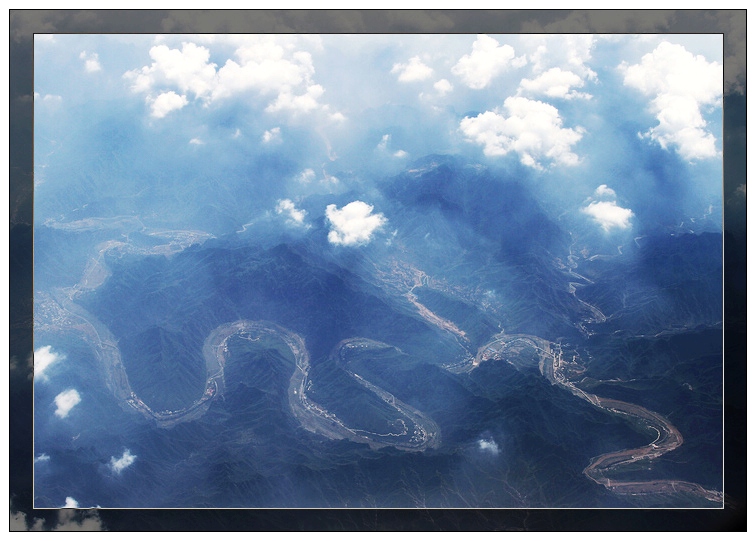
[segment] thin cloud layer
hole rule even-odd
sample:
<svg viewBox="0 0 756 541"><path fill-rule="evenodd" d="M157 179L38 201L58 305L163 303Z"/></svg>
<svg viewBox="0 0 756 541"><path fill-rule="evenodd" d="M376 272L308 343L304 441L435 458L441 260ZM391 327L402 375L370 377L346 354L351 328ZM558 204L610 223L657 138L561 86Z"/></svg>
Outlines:
<svg viewBox="0 0 756 541"><path fill-rule="evenodd" d="M81 402L81 398L78 392L74 389L69 389L57 395L54 400L56 407L55 415L61 418L66 418L72 409Z"/></svg>
<svg viewBox="0 0 756 541"><path fill-rule="evenodd" d="M371 240L373 233L383 227L387 220L382 213L373 214L373 206L361 201L354 201L339 209L333 204L326 206L326 217L331 226L331 230L328 234L328 239L332 244L346 246L353 246L367 244Z"/></svg>
<svg viewBox="0 0 756 541"><path fill-rule="evenodd" d="M123 455L119 458L111 457L110 462L110 468L114 473L119 474L126 468L132 465L136 461L137 456L132 454L129 449L125 449Z"/></svg>
<svg viewBox="0 0 756 541"><path fill-rule="evenodd" d="M707 129L707 123L702 116L702 107L707 106L713 107L721 105L723 68L719 62L709 62L701 55L693 55L682 46L664 41L654 51L643 56L639 64L629 65L624 62L618 67L624 75L624 84L638 90L646 96L651 96L650 109L660 123L642 135L659 143L662 148L674 147L683 159L693 161L717 156L716 139Z"/></svg>
<svg viewBox="0 0 756 541"><path fill-rule="evenodd" d="M502 156L515 151L524 165L538 169L542 169L542 162L548 161L562 165L576 165L579 161L578 156L572 152L572 147L582 138L583 128L563 128L561 118L556 108L543 102L520 97L510 97L505 100L504 107L483 113L473 118L467 117L460 122L460 128L468 140L483 146L483 153L488 156Z"/></svg>

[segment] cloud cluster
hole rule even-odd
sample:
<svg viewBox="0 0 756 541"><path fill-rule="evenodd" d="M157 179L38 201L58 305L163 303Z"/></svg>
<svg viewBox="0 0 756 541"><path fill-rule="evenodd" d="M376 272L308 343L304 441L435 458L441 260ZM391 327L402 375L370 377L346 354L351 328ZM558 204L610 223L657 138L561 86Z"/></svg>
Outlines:
<svg viewBox="0 0 756 541"><path fill-rule="evenodd" d="M58 353L52 350L52 347L48 345L39 348L34 351L33 361L34 367L34 377L40 381L47 381L47 375L45 372L51 365L67 357L63 354Z"/></svg>
<svg viewBox="0 0 756 541"><path fill-rule="evenodd" d="M119 474L126 468L133 464L137 457L136 455L132 455L129 449L125 449L123 455L119 458L111 457L110 462L110 468L114 473Z"/></svg>
<svg viewBox="0 0 756 541"><path fill-rule="evenodd" d="M326 217L332 227L327 236L330 243L337 245L350 246L366 244L371 240L373 233L380 229L388 221L382 213L373 214L373 206L361 201L353 201L339 210L335 204L328 205L326 209Z"/></svg>
<svg viewBox="0 0 756 541"><path fill-rule="evenodd" d="M65 418L73 408L81 402L81 398L78 392L74 389L70 389L65 391L64 391L57 395L54 400L56 407L55 415L61 418Z"/></svg>
<svg viewBox="0 0 756 541"><path fill-rule="evenodd" d="M72 497L66 497L65 502L64 508L78 508L79 504L77 500L76 500Z"/></svg>
<svg viewBox="0 0 756 541"><path fill-rule="evenodd" d="M594 192L594 198L589 198L590 203L582 208L581 212L588 215L608 233L611 229L619 229L624 230L631 227L630 219L635 215L631 209L624 208L617 205L616 198L616 192L605 184L601 184Z"/></svg>
<svg viewBox="0 0 756 541"><path fill-rule="evenodd" d="M702 107L720 105L722 93L723 67L719 62L709 62L701 55L693 55L682 46L664 41L654 51L643 56L639 64L629 65L623 62L619 67L624 76L624 84L638 90L646 96L651 96L650 109L660 123L642 135L656 141L665 149L671 146L675 147L680 156L689 161L713 157L717 155L714 135L706 130L707 124L702 115Z"/></svg>
<svg viewBox="0 0 756 541"><path fill-rule="evenodd" d="M286 223L290 225L299 226L304 226L309 228L309 225L305 224L304 221L307 213L305 210L297 209L294 203L288 199L278 200L276 208L276 213L280 215L282 214L286 216Z"/></svg>
<svg viewBox="0 0 756 541"><path fill-rule="evenodd" d="M523 35L521 39L525 48L529 50L527 57L532 66L533 78L522 80L518 89L518 95L542 96L550 98L569 99L581 98L590 100L591 94L575 90L583 87L587 79L596 80L597 75L586 63L591 57L595 39L592 35Z"/></svg>
<svg viewBox="0 0 756 541"><path fill-rule="evenodd" d="M267 112L287 111L297 113L305 113L318 109L328 110L328 106L322 105L318 101L324 92L323 87L313 82L314 68L310 53L296 49L291 41L285 36L250 35L236 40L235 59L229 58L222 67L210 61L210 51L207 47L190 42L183 42L181 48L174 49L164 44L154 45L149 52L152 63L139 69L127 71L124 76L131 84L132 91L147 94L146 101L153 106L153 116L161 119L166 113L182 108L190 96L206 105L215 101L253 92L261 96L275 96L266 108Z"/></svg>
<svg viewBox="0 0 756 541"><path fill-rule="evenodd" d="M579 161L578 156L572 152L572 147L581 139L583 131L580 127L573 129L562 127L562 120L556 108L543 102L520 97L510 97L505 100L503 108L485 112L475 117L466 117L460 123L460 128L469 141L482 145L484 154L488 156L502 156L515 151L524 165L538 169L542 168L541 162L546 160L563 165L576 165Z"/></svg>
<svg viewBox="0 0 756 541"><path fill-rule="evenodd" d="M473 89L482 89L488 86L494 78L512 67L523 67L527 61L524 56L515 58L515 52L512 46L505 44L500 46L497 40L486 35L478 35L476 40L473 44L471 53L462 57L451 69L452 73L462 79L463 83Z"/></svg>
<svg viewBox="0 0 756 541"><path fill-rule="evenodd" d="M413 82L425 80L431 77L433 73L433 69L426 65L420 60L419 56L414 56L406 63L397 63L393 65L391 73L398 73L398 80L401 82Z"/></svg>

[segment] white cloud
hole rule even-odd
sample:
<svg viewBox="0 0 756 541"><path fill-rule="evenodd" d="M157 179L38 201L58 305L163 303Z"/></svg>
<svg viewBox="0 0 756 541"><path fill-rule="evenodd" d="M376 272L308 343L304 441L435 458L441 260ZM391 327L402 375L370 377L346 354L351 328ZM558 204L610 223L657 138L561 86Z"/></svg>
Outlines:
<svg viewBox="0 0 756 541"><path fill-rule="evenodd" d="M136 455L132 455L129 449L125 449L123 455L119 458L111 457L110 462L110 468L114 473L119 474L126 468L133 464L137 457Z"/></svg>
<svg viewBox="0 0 756 541"><path fill-rule="evenodd" d="M605 197L616 198L616 192L605 184L602 184L595 190L594 195L597 197Z"/></svg>
<svg viewBox="0 0 756 541"><path fill-rule="evenodd" d="M581 212L585 213L593 218L595 222L599 224L606 233L613 229L627 229L631 227L630 218L634 215L632 210L618 206L615 201L594 201L582 208Z"/></svg>
<svg viewBox="0 0 756 541"><path fill-rule="evenodd" d="M742 198L746 199L747 184L741 184L735 189L736 195L742 196Z"/></svg>
<svg viewBox="0 0 756 541"><path fill-rule="evenodd" d="M533 79L523 79L518 90L518 94L542 95L553 98L571 99L576 98L580 98L587 99L592 98L590 94L579 92L573 89L582 87L584 83L583 79L575 73L556 67L542 73Z"/></svg>
<svg viewBox="0 0 756 541"><path fill-rule="evenodd" d="M284 110L301 113L309 112L319 107L318 99L324 94L324 89L321 85L315 84L307 87L306 92L300 95L295 95L288 91L282 91L274 102L267 106L265 112L276 112Z"/></svg>
<svg viewBox="0 0 756 541"><path fill-rule="evenodd" d="M232 136L232 138L236 139L240 137L241 137L242 133L240 129L238 128L237 128Z"/></svg>
<svg viewBox="0 0 756 541"><path fill-rule="evenodd" d="M393 156L399 158L404 158L408 156L408 154L406 151L402 150L397 150L399 151L394 152Z"/></svg>
<svg viewBox="0 0 756 541"><path fill-rule="evenodd" d="M562 127L562 121L557 109L548 104L522 97L508 97L504 103L504 108L485 112L475 117L466 117L460 123L460 129L470 141L482 145L486 156L501 156L515 151L524 165L540 169L542 160L546 160L562 165L576 165L579 161L578 156L571 151L572 146L581 139L583 130L579 127L572 129Z"/></svg>
<svg viewBox="0 0 756 541"><path fill-rule="evenodd" d="M701 55L695 56L682 46L664 41L654 51L643 56L640 63L634 65L620 64L619 69L624 75L624 84L652 97L650 105L651 112L656 115L659 124L642 135L656 141L665 149L671 146L675 147L680 156L687 160L695 160L717 156L716 139L713 134L706 130L707 125L701 113L702 106L721 106L723 67L719 62L709 62Z"/></svg>
<svg viewBox="0 0 756 541"><path fill-rule="evenodd" d="M586 63L591 59L593 48L596 42L595 36L588 34L553 34L549 35L539 34L524 34L519 37L523 46L528 52L528 59L532 64L532 70L534 74L545 72L552 68L557 67L564 71L568 71L578 76L583 80L588 79L596 80L597 75Z"/></svg>
<svg viewBox="0 0 756 541"><path fill-rule="evenodd" d="M208 105L216 100L242 95L246 98L252 90L262 97L272 95L276 98L269 103L266 111L310 112L316 110L327 111L328 107L317 102L324 92L323 87L313 82L314 69L310 52L296 49L295 37L282 35L278 36L248 35L216 40L204 39L207 44L221 42L235 44L234 59L229 58L221 68L210 61L210 51L207 47L184 41L180 49L172 49L163 43L150 48L151 65L125 72L124 77L131 82L131 88L134 92L145 93L150 97L153 93L174 89L183 95L190 95ZM316 41L301 38L308 46L316 46ZM338 113L329 113L333 119L344 118ZM203 40L201 36L195 36L195 41Z"/></svg>
<svg viewBox="0 0 756 541"><path fill-rule="evenodd" d="M453 85L446 79L442 79L434 83L434 89L441 95L445 95L453 90Z"/></svg>
<svg viewBox="0 0 756 541"><path fill-rule="evenodd" d="M40 455L34 458L34 463L42 463L49 462L50 460L50 456L45 453L41 453Z"/></svg>
<svg viewBox="0 0 756 541"><path fill-rule="evenodd" d="M297 177L297 180L303 184L307 184L314 180L316 175L313 169L307 168L300 173Z"/></svg>
<svg viewBox="0 0 756 541"><path fill-rule="evenodd" d="M486 35L479 35L473 45L473 50L471 54L463 56L451 70L453 74L461 78L468 87L475 89L481 89L487 87L493 78L507 70L510 66L517 67L522 67L526 61L524 57L515 58L515 51L509 44L499 45L498 41Z"/></svg>
<svg viewBox="0 0 756 541"><path fill-rule="evenodd" d="M69 389L57 395L54 400L56 407L55 415L61 418L67 417L72 408L81 402L81 398L78 392L74 389Z"/></svg>
<svg viewBox="0 0 756 541"><path fill-rule="evenodd" d="M490 453L494 455L498 455L500 451L497 443L492 438L486 439L481 438L478 442L478 446L480 450L486 452Z"/></svg>
<svg viewBox="0 0 756 541"><path fill-rule="evenodd" d="M276 214L285 214L287 218L286 222L290 225L301 226L305 226L309 229L309 225L305 224L304 220L306 216L306 211L296 208L295 204L289 199L278 200L276 208Z"/></svg>
<svg viewBox="0 0 756 541"><path fill-rule="evenodd" d="M164 118L169 112L180 109L188 104L187 98L183 95L180 96L173 91L170 91L159 94L155 99L151 101L151 115L156 118Z"/></svg>
<svg viewBox="0 0 756 541"><path fill-rule="evenodd" d="M71 497L66 497L65 502L64 508L78 508L79 504L78 505L78 501Z"/></svg>
<svg viewBox="0 0 756 541"><path fill-rule="evenodd" d="M196 97L208 97L216 85L216 75L215 64L209 63L210 53L207 48L188 42L183 42L181 50L171 49L165 45L157 45L151 48L149 52L150 56L153 60L152 65L143 67L139 70L132 70L125 73L124 77L132 81L131 89L135 92L147 92L158 86L175 86L183 93L191 92Z"/></svg>
<svg viewBox="0 0 756 541"><path fill-rule="evenodd" d="M270 130L265 131L262 137L262 143L281 142L281 132L280 127L275 127Z"/></svg>
<svg viewBox="0 0 756 541"><path fill-rule="evenodd" d="M192 138L189 142L189 144L196 145L204 145L205 143L202 139L195 137L196 138Z"/></svg>
<svg viewBox="0 0 756 541"><path fill-rule="evenodd" d="M331 225L331 230L328 235L328 239L332 244L349 246L366 244L370 241L373 233L381 228L388 221L382 213L372 214L373 206L361 201L354 201L339 209L333 204L326 206L326 217Z"/></svg>
<svg viewBox="0 0 756 541"><path fill-rule="evenodd" d="M99 59L98 54L96 53L87 54L87 51L82 51L79 56L79 58L85 61L85 70L89 73L100 71L102 68Z"/></svg>
<svg viewBox="0 0 756 541"><path fill-rule="evenodd" d="M66 358L65 355L53 351L51 346L44 346L35 350L33 358L34 370L34 377L42 381L46 381L47 379L45 372L51 365Z"/></svg>
<svg viewBox="0 0 756 541"><path fill-rule="evenodd" d="M384 134L382 137L381 141L379 143L376 148L382 151L388 150L387 149L387 147L391 137L390 134Z"/></svg>
<svg viewBox="0 0 756 541"><path fill-rule="evenodd" d="M393 65L391 73L398 73L398 80L401 82L413 82L425 80L431 77L433 73L433 69L426 65L420 60L419 56L415 56L410 59L408 63L397 63Z"/></svg>

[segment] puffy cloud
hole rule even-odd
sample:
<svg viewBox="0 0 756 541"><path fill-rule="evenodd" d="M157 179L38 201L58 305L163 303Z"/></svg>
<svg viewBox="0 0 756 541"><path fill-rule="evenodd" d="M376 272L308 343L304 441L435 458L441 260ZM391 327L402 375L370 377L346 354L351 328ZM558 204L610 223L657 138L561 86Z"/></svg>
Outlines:
<svg viewBox="0 0 756 541"><path fill-rule="evenodd" d="M66 497L65 502L64 508L78 508L79 504L78 503L74 498L70 497Z"/></svg>
<svg viewBox="0 0 756 541"><path fill-rule="evenodd" d="M180 109L188 104L187 98L183 95L180 96L173 91L170 91L159 94L151 103L151 115L156 118L164 118L169 112Z"/></svg>
<svg viewBox="0 0 756 541"><path fill-rule="evenodd" d="M394 158L395 157L400 158L404 158L408 156L408 154L406 151L402 150L399 150L393 153Z"/></svg>
<svg viewBox="0 0 756 541"><path fill-rule="evenodd" d="M398 80L401 82L413 82L425 80L431 77L433 73L433 69L422 63L418 55L410 59L407 64L397 63L393 65L391 73L398 73Z"/></svg>
<svg viewBox="0 0 756 541"><path fill-rule="evenodd" d="M276 208L276 214L285 214L287 218L287 224L298 226L305 226L309 228L310 227L303 222L307 214L305 210L297 209L294 203L288 199L278 200Z"/></svg>
<svg viewBox="0 0 756 541"><path fill-rule="evenodd" d="M500 451L497 443L492 438L486 439L482 438L478 440L478 447L481 451L489 453L494 455L498 455Z"/></svg>
<svg viewBox="0 0 756 541"><path fill-rule="evenodd" d="M110 468L114 473L119 474L126 468L133 464L137 457L136 455L132 455L129 449L125 449L123 455L119 458L111 457L110 462Z"/></svg>
<svg viewBox="0 0 756 541"><path fill-rule="evenodd" d="M310 53L297 49L290 36L257 36L249 35L216 41L235 44L235 59L229 58L219 70L210 60L210 51L207 47L183 41L181 49L173 49L163 43L150 48L151 65L125 72L124 77L131 82L133 92L148 93L148 103L153 92L173 88L183 95L192 95L194 99L200 99L207 105L216 100L229 98L254 91L261 95L276 95L275 100L268 104L266 111L271 112L286 110L296 112L308 112L318 109L327 110L327 106L317 103L324 91L323 87L313 83L314 69ZM331 118L338 119L340 113L331 113ZM204 39L208 43L215 43L214 39Z"/></svg>
<svg viewBox="0 0 756 541"><path fill-rule="evenodd" d="M374 232L382 227L388 221L381 213L373 214L373 206L361 201L354 201L339 209L333 204L326 206L326 217L331 225L331 230L328 235L328 239L332 244L348 246L367 244L370 240Z"/></svg>
<svg viewBox="0 0 756 541"><path fill-rule="evenodd" d="M207 48L188 42L183 42L181 50L171 49L165 45L157 45L151 48L149 52L150 56L153 60L152 65L143 67L139 70L132 70L125 73L124 77L132 81L132 90L136 92L146 92L157 86L166 85L175 86L183 93L191 92L196 97L207 97L216 85L216 75L215 64L209 63L210 53Z"/></svg>
<svg viewBox="0 0 756 541"><path fill-rule="evenodd" d="M303 113L311 111L319 107L318 99L323 95L325 89L320 85L317 84L308 86L305 93L300 95L294 95L288 91L284 91L279 94L276 100L265 109L266 112L276 112L284 110L295 112Z"/></svg>
<svg viewBox="0 0 756 541"><path fill-rule="evenodd" d="M99 59L98 54L96 53L87 54L87 51L82 51L79 56L79 58L85 61L85 70L89 73L100 71L102 68Z"/></svg>
<svg viewBox="0 0 756 541"><path fill-rule="evenodd" d="M656 115L659 124L642 135L656 141L665 149L672 145L682 157L689 161L717 156L715 136L706 130L707 124L703 118L701 108L705 105L715 106L721 104L723 68L719 62L709 62L701 55L693 55L682 46L664 41L654 51L643 56L639 64L629 65L623 62L619 67L624 76L624 84L638 90L646 96L652 96L650 111Z"/></svg>
<svg viewBox="0 0 756 541"><path fill-rule="evenodd" d="M582 98L587 99L592 98L590 94L579 92L573 89L582 87L584 83L583 79L575 73L556 67L542 73L533 79L523 79L518 90L518 94L544 95L548 97L565 99Z"/></svg>
<svg viewBox="0 0 756 541"><path fill-rule="evenodd" d="M595 190L594 195L599 198L603 197L616 198L616 192L605 184L602 184Z"/></svg>
<svg viewBox="0 0 756 541"><path fill-rule="evenodd" d="M41 381L46 381L47 379L45 372L51 365L67 357L63 354L53 351L51 346L44 346L35 350L33 358L34 372L34 377Z"/></svg>
<svg viewBox="0 0 756 541"><path fill-rule="evenodd" d="M72 408L81 402L81 398L78 392L74 389L69 389L57 395L54 400L56 407L55 415L61 418L67 417Z"/></svg>
<svg viewBox="0 0 756 541"><path fill-rule="evenodd" d="M281 132L280 127L275 127L270 130L265 131L262 137L262 142L264 143L279 142L281 139Z"/></svg>
<svg viewBox="0 0 756 541"><path fill-rule="evenodd" d="M507 70L510 66L521 67L527 62L524 57L515 58L515 50L509 45L505 44L500 46L497 40L486 35L479 35L473 45L473 50L471 54L463 56L452 68L452 73L460 78L469 87L475 89L482 89L488 86L493 78Z"/></svg>
<svg viewBox="0 0 756 541"><path fill-rule="evenodd" d="M441 95L445 95L453 90L453 85L446 79L442 79L434 83L434 89Z"/></svg>
<svg viewBox="0 0 756 541"><path fill-rule="evenodd" d="M189 144L196 145L204 145L205 143L202 139L195 137L196 138L192 138L189 142Z"/></svg>
<svg viewBox="0 0 756 541"><path fill-rule="evenodd" d="M50 461L50 456L45 453L41 453L40 455L34 458L34 462L35 464L40 463L45 463Z"/></svg>
<svg viewBox="0 0 756 541"><path fill-rule="evenodd" d="M631 226L630 222L630 218L634 215L632 210L620 207L615 201L594 201L581 209L582 212L592 217L596 223L600 225L605 232L609 232L612 228L623 229L627 229Z"/></svg>
<svg viewBox="0 0 756 541"><path fill-rule="evenodd" d="M503 110L487 111L475 117L466 117L460 123L460 129L470 141L482 145L486 156L501 156L515 151L520 157L520 161L525 165L540 169L542 160L547 160L563 165L576 165L579 161L578 156L571 151L571 147L581 139L583 131L580 127L573 129L562 127L562 121L557 109L548 104L522 97L510 97L505 100Z"/></svg>

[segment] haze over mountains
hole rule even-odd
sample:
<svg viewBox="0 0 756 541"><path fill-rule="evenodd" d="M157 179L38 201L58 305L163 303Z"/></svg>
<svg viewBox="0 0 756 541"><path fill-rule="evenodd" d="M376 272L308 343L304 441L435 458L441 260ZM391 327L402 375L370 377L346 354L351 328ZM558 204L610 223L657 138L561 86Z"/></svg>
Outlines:
<svg viewBox="0 0 756 541"><path fill-rule="evenodd" d="M54 35L35 41L35 169L35 506L55 507L72 498L82 507L718 507L722 489L722 353L721 46L708 36L401 36L128 36ZM613 488L585 473L593 458L618 452L601 473ZM664 432L682 434L682 444L667 443ZM629 458L632 449L646 449L648 459Z"/></svg>

